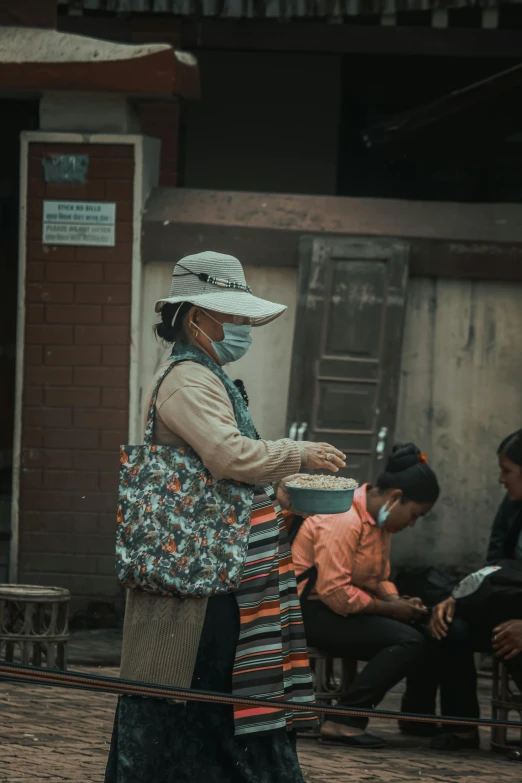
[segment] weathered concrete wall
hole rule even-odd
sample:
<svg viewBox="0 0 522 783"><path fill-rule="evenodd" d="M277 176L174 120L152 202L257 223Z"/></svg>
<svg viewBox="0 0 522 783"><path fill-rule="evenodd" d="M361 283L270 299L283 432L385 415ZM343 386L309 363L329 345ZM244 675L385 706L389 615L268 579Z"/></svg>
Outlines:
<svg viewBox="0 0 522 783"><path fill-rule="evenodd" d="M479 282L414 279L410 281L402 357L402 372L397 427L397 438L415 440L427 453L441 483L442 494L435 511L414 530L396 538L394 548L395 559L402 562L464 564L476 565L482 563L494 514L502 496L497 480L496 448L503 437L522 425L522 286Z"/></svg>
<svg viewBox="0 0 522 783"><path fill-rule="evenodd" d="M394 563L418 563L472 566L482 563L492 519L503 494L498 486L495 450L502 437L522 425L522 371L521 354L522 332L522 285L423 279L410 279L403 343L401 384L398 410L397 439L414 441L425 450L440 479L443 494L435 511L414 529L394 539ZM245 358L233 366L232 378L241 377L247 386L255 423L265 438L284 437L296 301L297 270L289 268L247 267L247 278L257 294L289 305L287 313L272 324L254 331L254 345ZM170 286L171 265L160 263L145 266L144 305L144 334L140 376L145 389L165 350L153 338L151 327L154 322L153 304Z"/></svg>
<svg viewBox="0 0 522 783"><path fill-rule="evenodd" d="M40 103L40 130L47 131L117 133L140 133L140 128L139 120L134 108L125 95L115 94L91 93L59 92L51 91L43 94Z"/></svg>

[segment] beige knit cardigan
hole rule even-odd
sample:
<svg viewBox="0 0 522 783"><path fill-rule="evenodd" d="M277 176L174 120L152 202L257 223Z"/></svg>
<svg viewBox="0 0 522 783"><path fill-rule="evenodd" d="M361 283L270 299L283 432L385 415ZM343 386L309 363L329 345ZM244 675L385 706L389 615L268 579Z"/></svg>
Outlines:
<svg viewBox="0 0 522 783"><path fill-rule="evenodd" d="M196 451L211 474L217 478L230 478L250 484L269 484L298 471L307 457L302 445L288 439L275 441L255 440L242 436L237 427L232 405L223 384L211 370L194 362L184 362L175 367L162 382L157 399L153 438L155 444L179 446L187 443ZM127 596L120 677L124 678L185 687L190 687L207 607L207 599L181 599L151 595L135 590L129 590ZM151 387L148 400L159 376L166 368L166 364L158 370Z"/></svg>

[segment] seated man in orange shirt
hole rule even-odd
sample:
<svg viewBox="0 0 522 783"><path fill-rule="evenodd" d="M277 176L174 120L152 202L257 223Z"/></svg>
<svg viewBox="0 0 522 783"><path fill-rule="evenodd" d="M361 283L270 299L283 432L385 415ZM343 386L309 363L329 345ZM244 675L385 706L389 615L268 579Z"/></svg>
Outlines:
<svg viewBox="0 0 522 783"><path fill-rule="evenodd" d="M304 520L296 516L291 525L292 554L300 595L307 643L335 656L367 661L367 665L356 678L342 704L363 709L373 709L391 688L409 673L424 653L426 643L421 633L410 625L428 614L418 599L400 598L394 585L389 581L391 536L415 524L418 519L429 512L439 496L439 486L435 475L418 449L412 444L395 447L375 487L367 484L356 490L352 509L344 514L311 516ZM366 732L367 720L359 718L327 719L321 730L321 741L371 748L382 747L383 740Z"/></svg>

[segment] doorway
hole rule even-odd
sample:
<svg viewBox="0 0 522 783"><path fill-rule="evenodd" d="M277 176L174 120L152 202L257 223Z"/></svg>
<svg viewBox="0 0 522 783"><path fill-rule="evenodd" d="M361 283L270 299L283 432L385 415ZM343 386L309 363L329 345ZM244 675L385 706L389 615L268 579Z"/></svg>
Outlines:
<svg viewBox="0 0 522 783"><path fill-rule="evenodd" d="M325 441L342 450L348 458L344 474L361 481L372 481L382 469L393 442L398 398L403 325L406 301L409 248L408 243L397 240L370 238L326 238L303 237L300 246L300 270L298 286L298 301L288 410L289 436L299 440Z"/></svg>
<svg viewBox="0 0 522 783"><path fill-rule="evenodd" d="M20 135L22 131L36 129L38 125L38 100L0 99L0 115L2 119L0 126L0 148L3 156L0 168L0 268L2 272L2 283L0 287L0 583L8 581L9 553L11 530L11 501L16 362L16 331L18 272L19 188Z"/></svg>

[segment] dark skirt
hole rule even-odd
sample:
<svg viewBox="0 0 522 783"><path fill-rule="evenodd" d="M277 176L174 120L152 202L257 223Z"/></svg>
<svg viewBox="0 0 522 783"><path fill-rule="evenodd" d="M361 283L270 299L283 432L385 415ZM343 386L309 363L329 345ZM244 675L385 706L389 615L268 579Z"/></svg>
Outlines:
<svg viewBox="0 0 522 783"><path fill-rule="evenodd" d="M104 783L304 783L296 753L295 734L282 729L267 733L235 737L232 706L201 703L172 704L160 699L124 696L119 699ZM232 674L239 631L239 612L234 595L209 598L208 606L191 688L232 693Z"/></svg>

